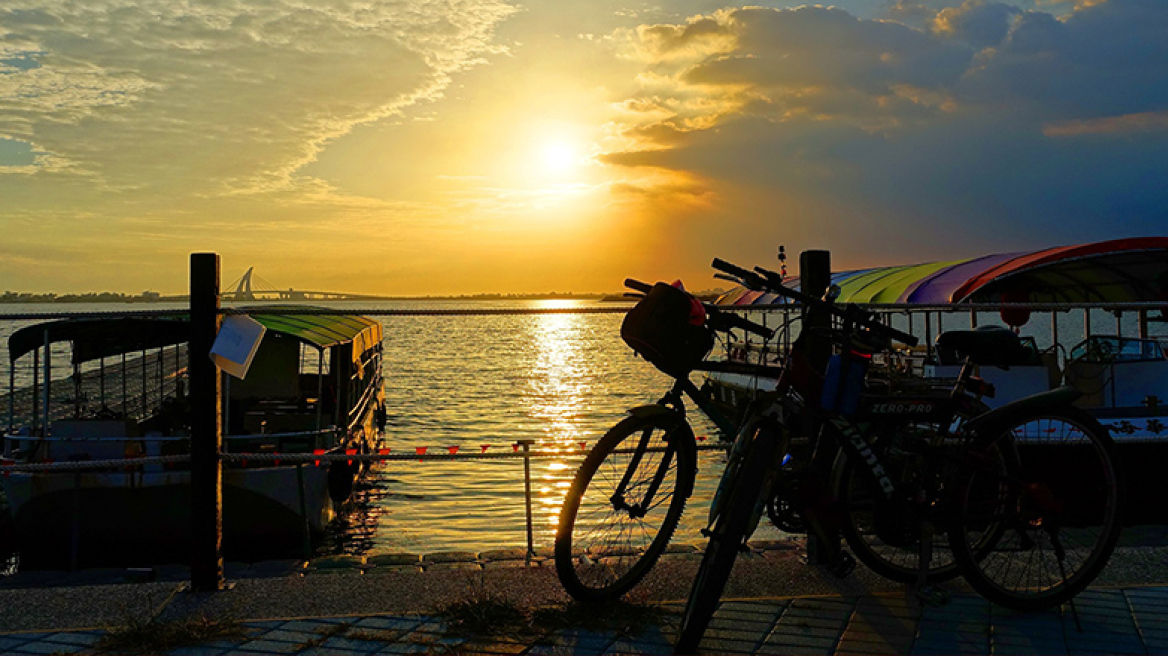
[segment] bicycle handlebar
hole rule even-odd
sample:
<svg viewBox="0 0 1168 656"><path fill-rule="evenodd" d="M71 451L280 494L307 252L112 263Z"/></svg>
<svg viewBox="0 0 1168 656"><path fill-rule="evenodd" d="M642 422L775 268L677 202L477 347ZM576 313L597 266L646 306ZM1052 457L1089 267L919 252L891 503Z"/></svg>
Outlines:
<svg viewBox="0 0 1168 656"><path fill-rule="evenodd" d="M707 323L711 329L723 332L728 332L735 327L760 336L766 339L770 339L774 332L766 327L733 313L721 310L711 304L702 302L707 314ZM625 286L636 291L647 294L654 286L628 277L624 282Z"/></svg>
<svg viewBox="0 0 1168 656"><path fill-rule="evenodd" d="M714 268L737 278L747 287L757 291L771 291L808 306L825 310L848 322L858 324L880 336L898 341L910 346L915 346L919 342L918 338L908 333L894 329L879 322L871 313L851 303L842 308L830 302L815 298L805 293L784 286L781 274L758 267L753 272L717 258L711 263Z"/></svg>

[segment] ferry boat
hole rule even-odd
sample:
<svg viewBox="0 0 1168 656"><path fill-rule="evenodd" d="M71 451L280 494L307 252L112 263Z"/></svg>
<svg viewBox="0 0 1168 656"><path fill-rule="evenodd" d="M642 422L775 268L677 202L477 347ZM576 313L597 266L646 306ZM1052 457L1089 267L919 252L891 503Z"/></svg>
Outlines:
<svg viewBox="0 0 1168 656"><path fill-rule="evenodd" d="M22 567L105 566L185 562L190 536L190 459L164 457L190 454L190 416L186 380L189 321L184 317L71 318L27 326L15 331L8 340L10 370L7 429L2 440L5 464L141 459L141 463L78 471L9 471L0 480L12 514ZM268 454L263 458L223 462L223 549L228 560L301 555L311 534L322 531L349 497L362 466L337 461L328 466L281 463L275 454L371 453L381 446L385 418L381 323L363 316L296 314L311 308L269 307L247 313L267 329L244 379L224 378L223 451L233 454ZM71 375L61 376L55 363L66 358ZM18 390L17 371L26 382Z"/></svg>
<svg viewBox="0 0 1168 656"><path fill-rule="evenodd" d="M919 347L893 355L873 368L873 375L893 384L942 386L957 375L960 364L934 347L935 336L944 330L969 328L990 323L1004 324L1018 332L1033 355L1030 364L1008 368L982 367L979 375L994 386L995 396L983 399L991 407L1068 383L1083 393L1076 404L1090 411L1112 434L1129 473L1130 499L1161 499L1168 493L1162 474L1168 459L1168 237L1145 237L1114 240L1021 253L1004 253L958 261L938 262L833 273L831 282L841 290L837 302L859 304L884 316L889 323L923 338ZM779 337L770 344L739 342L727 345L727 360L779 366L798 328L798 310L777 296L736 288L719 297L717 304L738 308L780 329ZM713 398L729 409L738 408L762 390L774 389L774 379L711 371L705 383ZM1168 523L1168 510L1155 503L1133 508L1134 515ZM791 277L789 285L798 289L800 280Z"/></svg>

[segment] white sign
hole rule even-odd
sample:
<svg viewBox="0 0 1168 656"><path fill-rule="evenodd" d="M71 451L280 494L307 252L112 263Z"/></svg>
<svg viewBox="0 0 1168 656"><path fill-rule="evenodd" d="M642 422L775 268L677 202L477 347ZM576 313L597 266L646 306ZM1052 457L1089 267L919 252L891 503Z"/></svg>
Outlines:
<svg viewBox="0 0 1168 656"><path fill-rule="evenodd" d="M245 377L266 330L265 326L246 315L228 315L223 321L210 353L211 358L220 369L241 380Z"/></svg>

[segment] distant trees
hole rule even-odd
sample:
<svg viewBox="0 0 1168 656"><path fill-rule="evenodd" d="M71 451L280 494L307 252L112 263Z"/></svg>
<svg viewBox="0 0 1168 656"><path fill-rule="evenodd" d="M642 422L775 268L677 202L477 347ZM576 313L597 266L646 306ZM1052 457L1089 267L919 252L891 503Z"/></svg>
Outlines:
<svg viewBox="0 0 1168 656"><path fill-rule="evenodd" d="M85 302L89 303L100 302L146 302L163 300L160 292L146 291L136 295L111 292L94 292L78 294L34 293L6 291L0 297L0 303L54 303Z"/></svg>

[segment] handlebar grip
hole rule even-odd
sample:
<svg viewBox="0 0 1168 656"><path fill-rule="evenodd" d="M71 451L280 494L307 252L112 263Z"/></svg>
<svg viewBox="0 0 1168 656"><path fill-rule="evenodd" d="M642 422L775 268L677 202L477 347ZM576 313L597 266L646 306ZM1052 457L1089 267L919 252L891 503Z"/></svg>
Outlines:
<svg viewBox="0 0 1168 656"><path fill-rule="evenodd" d="M634 279L628 278L624 281L624 285L629 288L647 294L652 289L652 285Z"/></svg>
<svg viewBox="0 0 1168 656"><path fill-rule="evenodd" d="M719 270L734 276L748 280L758 277L752 272L720 259L716 257L712 262L712 267Z"/></svg>

